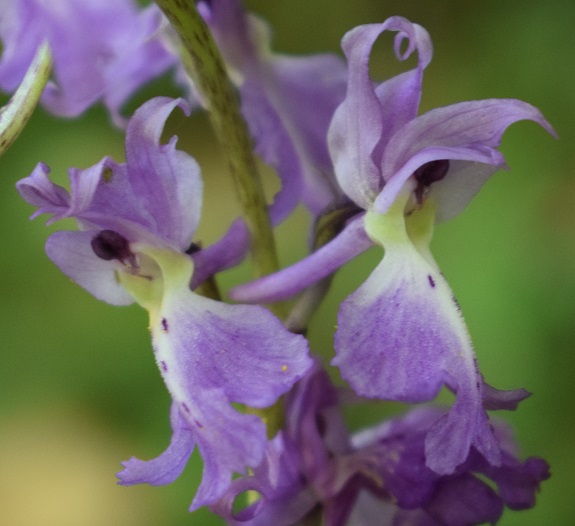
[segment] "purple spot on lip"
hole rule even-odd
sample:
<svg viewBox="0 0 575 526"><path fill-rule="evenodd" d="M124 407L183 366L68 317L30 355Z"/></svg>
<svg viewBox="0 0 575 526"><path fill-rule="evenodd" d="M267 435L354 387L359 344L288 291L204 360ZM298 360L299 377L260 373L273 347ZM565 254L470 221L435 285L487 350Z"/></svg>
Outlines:
<svg viewBox="0 0 575 526"><path fill-rule="evenodd" d="M182 403L182 408L188 413L190 413L190 410L186 403L184 403L186 402Z"/></svg>
<svg viewBox="0 0 575 526"><path fill-rule="evenodd" d="M195 424L200 428L203 428L203 424L197 420L194 420Z"/></svg>
<svg viewBox="0 0 575 526"><path fill-rule="evenodd" d="M431 275L428 275L428 280L431 287L434 288L436 284L435 285L435 281Z"/></svg>
<svg viewBox="0 0 575 526"><path fill-rule="evenodd" d="M168 322L166 318L162 318L161 323L162 329L164 333L167 333L168 331Z"/></svg>
<svg viewBox="0 0 575 526"><path fill-rule="evenodd" d="M165 372L169 371L168 370L168 369L167 365L165 361L161 361L160 363L161 369Z"/></svg>

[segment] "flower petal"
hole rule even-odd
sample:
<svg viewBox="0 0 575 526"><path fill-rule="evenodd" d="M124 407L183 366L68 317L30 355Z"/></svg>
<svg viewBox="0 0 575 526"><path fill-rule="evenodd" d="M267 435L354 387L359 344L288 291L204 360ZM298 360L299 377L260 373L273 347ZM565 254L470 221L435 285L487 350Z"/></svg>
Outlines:
<svg viewBox="0 0 575 526"><path fill-rule="evenodd" d="M503 463L501 467L495 467L489 466L484 472L497 483L500 495L506 506L514 510L529 509L535 505L535 497L540 488L540 483L550 477L549 466L545 460L535 457L530 457L523 464L510 455L506 454L503 459Z"/></svg>
<svg viewBox="0 0 575 526"><path fill-rule="evenodd" d="M230 405L235 402L261 408L271 405L297 381L311 365L306 341L303 337L289 333L271 313L262 307L224 304L195 294L189 287L193 269L192 258L169 250L135 245L135 251L153 260L161 271L161 279L149 279L145 276L123 274L121 280L138 302L150 311L150 328L156 360L166 385L193 435L204 460L204 478L191 508L212 503L223 495L234 472L243 472L247 466L256 467L262 459L266 445L265 426L256 415L240 414Z"/></svg>
<svg viewBox="0 0 575 526"><path fill-rule="evenodd" d="M307 57L296 58L278 55L274 55L269 65L274 74L268 81L275 89L267 88L280 116L289 133L301 164L301 170L305 189L301 199L315 216L341 194L333 169L327 146L327 132L335 110L344 98L347 79L347 70L343 61L337 55L320 54Z"/></svg>
<svg viewBox="0 0 575 526"><path fill-rule="evenodd" d="M362 208L368 209L385 182L381 177L378 156L376 149L387 142L388 137L399 127L416 116L421 90L421 79L423 71L431 59L431 43L425 30L401 17L391 17L381 24L359 26L346 34L342 42L342 46L348 60L349 78L346 98L336 111L329 131L328 142L338 181L344 192ZM383 83L376 93L369 74L369 58L372 46L381 33L387 30L399 31L395 47L397 58L404 61L417 48L420 54L417 68ZM402 55L399 48L404 37L409 39L408 49Z"/></svg>
<svg viewBox="0 0 575 526"><path fill-rule="evenodd" d="M215 243L205 248L191 254L194 261L194 272L191 285L192 290L196 288L208 278L221 271L232 267L240 263L248 253L250 245L250 236L246 225L242 218L238 218L232 224L223 237Z"/></svg>
<svg viewBox="0 0 575 526"><path fill-rule="evenodd" d="M255 143L255 151L265 162L276 169L281 181L281 188L276 194L269 210L270 216L274 224L279 224L290 214L302 198L303 178L302 167L294 144L280 116L269 100L266 92L257 82L247 81L241 86L242 110Z"/></svg>
<svg viewBox="0 0 575 526"><path fill-rule="evenodd" d="M371 247L373 243L366 235L363 227L362 216L351 219L349 223L335 239L307 257L292 266L273 274L246 284L235 287L229 291L229 297L237 301L252 303L265 303L279 301L291 297L310 285L334 272L345 263Z"/></svg>
<svg viewBox="0 0 575 526"><path fill-rule="evenodd" d="M46 245L46 252L48 256L60 269L66 275L97 298L113 305L128 305L134 302L132 297L118 281L117 272L123 272L124 268L120 262L114 260L106 261L97 257L91 246L91 241L98 232L90 231L63 231L52 234L48 239Z"/></svg>
<svg viewBox="0 0 575 526"><path fill-rule="evenodd" d="M53 214L54 216L51 221L55 221L63 217L67 213L70 203L70 197L67 191L63 188L51 182L48 176L50 170L48 166L43 163L39 163L29 176L17 182L16 187L22 198L39 209L31 216L34 218L39 215L45 213Z"/></svg>
<svg viewBox="0 0 575 526"><path fill-rule="evenodd" d="M498 461L498 446L489 426L482 404L482 381L477 370L473 350L465 324L448 285L436 266L417 251L398 221L404 221L400 206L398 218L370 214L365 221L370 234L386 247L386 253L382 261L365 282L341 304L338 316L338 329L335 335L336 356L332 363L340 368L342 376L358 394L370 397L414 403L433 399L444 384L456 392L457 399L450 414L436 423L428 437L426 449L428 467L439 473L451 473L466 457L472 443L495 465Z"/></svg>
<svg viewBox="0 0 575 526"><path fill-rule="evenodd" d="M189 510L193 511L205 505L212 504L222 497L231 482L233 472L245 474L247 466L254 467L261 462L266 444L266 432L264 423L255 415L241 414L231 407L228 397L224 394L222 389L203 389L198 385L192 406L188 398L188 403L176 398L181 412L187 423L187 427L192 430L204 463L202 481Z"/></svg>
<svg viewBox="0 0 575 526"><path fill-rule="evenodd" d="M520 120L534 120L551 134L556 135L551 126L536 108L522 101L511 99L489 99L485 100L464 102L432 110L410 121L393 136L385 147L382 158L382 175L387 183L375 203L375 208L380 213L385 213L409 177L423 164L440 158L481 162L501 167L505 164L502 155L496 150L507 127ZM461 192L457 195L463 202L450 205L460 210L477 191L477 183L474 183L469 192ZM486 172L479 171L480 183L486 179ZM433 185L449 184L451 178L443 180Z"/></svg>
<svg viewBox="0 0 575 526"><path fill-rule="evenodd" d="M302 199L315 215L340 193L332 171L326 140L327 130L335 109L345 96L346 68L342 60L335 55L324 54L307 57L289 57L274 53L270 47L271 31L266 22L244 11L239 0L200 1L199 7L216 40L229 69L232 80L239 86L242 110L254 140L256 151L266 162L277 170L282 186L270 208L271 220L276 224L282 221Z"/></svg>
<svg viewBox="0 0 575 526"><path fill-rule="evenodd" d="M506 165L491 165L480 161L458 160L451 159L448 172L443 180L433 183L430 193L437 204L436 222L440 223L451 219L459 215L471 200L479 191L485 182L497 171L502 168L506 169Z"/></svg>
<svg viewBox="0 0 575 526"><path fill-rule="evenodd" d="M466 473L456 477L446 478L438 482L436 489L436 495L432 502L427 506L426 511L441 524L447 526L468 525L489 523L495 524L503 512L504 506L497 493L484 482L470 474Z"/></svg>
<svg viewBox="0 0 575 526"><path fill-rule="evenodd" d="M55 2L48 3L37 0L15 0L3 3L3 15L0 21L0 32L5 50L0 61L0 82L3 89L10 91L16 88L32 59L35 50L41 42L47 41L53 51L54 61L54 81L47 86L43 94L42 102L50 111L63 116L77 116L103 97L118 121L117 110L127 97L153 77L160 74L176 61L176 57L168 52L158 40L158 27L160 20L156 7L141 12L132 0L94 0Z"/></svg>
<svg viewBox="0 0 575 526"><path fill-rule="evenodd" d="M419 151L412 157L408 161L387 183L375 200L373 207L379 214L385 214L404 189L406 183L418 168L425 164L439 160L458 160L474 166L482 163L493 166L497 168L488 171L478 170L479 179L464 190L463 197L473 196L478 190L477 186L486 181L486 175L490 175L497 170L506 167L503 155L497 150L479 145L473 145L469 147L432 147ZM450 208L462 210L468 201L461 203L457 202L451 203L452 197L449 193ZM432 191L443 181L438 181L431 186ZM446 177L450 176L448 170Z"/></svg>
<svg viewBox="0 0 575 526"><path fill-rule="evenodd" d="M171 411L172 438L169 446L158 458L148 461L142 461L133 457L129 460L122 463L125 469L117 474L121 484L125 486L142 483L147 483L153 485L162 485L171 483L178 478L184 469L193 451L195 443L193 433L186 426L177 404L173 404Z"/></svg>
<svg viewBox="0 0 575 526"><path fill-rule="evenodd" d="M202 184L199 167L194 159L186 153L175 149L176 141L175 136L167 145L161 145L159 141L166 120L175 107L179 106L188 114L188 105L180 99L157 97L147 102L138 109L128 124L126 139L126 152L128 175L134 198L138 202L144 216L148 216L153 224L153 231L161 238L174 244L182 251L188 248L199 223L202 198Z"/></svg>

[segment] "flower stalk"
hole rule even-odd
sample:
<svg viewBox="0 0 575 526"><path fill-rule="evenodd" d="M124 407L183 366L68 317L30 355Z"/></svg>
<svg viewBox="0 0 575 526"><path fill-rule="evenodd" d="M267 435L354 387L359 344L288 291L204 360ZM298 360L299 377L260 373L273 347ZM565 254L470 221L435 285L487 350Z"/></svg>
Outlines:
<svg viewBox="0 0 575 526"><path fill-rule="evenodd" d="M198 12L193 2L181 2L177 0L157 0L157 4L167 17L179 35L195 76L195 81L210 115L210 119L228 160L230 172L243 213L252 238L251 250L252 254L254 274L260 277L273 272L279 268L276 249L262 184L258 172L248 129L240 113L237 99L226 72L223 60L206 24Z"/></svg>
<svg viewBox="0 0 575 526"><path fill-rule="evenodd" d="M0 111L0 155L4 153L17 138L30 118L38 102L49 77L52 66L52 55L48 44L44 42L38 49L33 61L20 85L9 101Z"/></svg>

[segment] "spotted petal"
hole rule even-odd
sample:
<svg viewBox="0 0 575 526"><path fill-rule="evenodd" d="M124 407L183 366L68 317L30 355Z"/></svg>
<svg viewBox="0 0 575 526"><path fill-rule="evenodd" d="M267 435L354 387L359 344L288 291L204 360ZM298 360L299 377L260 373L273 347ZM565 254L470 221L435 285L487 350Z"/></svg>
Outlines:
<svg viewBox="0 0 575 526"><path fill-rule="evenodd" d="M232 402L263 408L272 404L300 378L311 364L307 354L307 345L303 337L289 333L271 313L262 307L224 304L195 294L189 287L193 270L192 259L183 254L151 247L135 246L134 250L150 260L149 268L157 268L159 273L152 277L123 274L121 280L137 301L149 311L151 331L156 360L164 380L204 459L204 476L192 508L212 503L224 493L234 472L244 472L247 466L257 466L262 459L266 445L265 427L257 416L239 413L231 406Z"/></svg>
<svg viewBox="0 0 575 526"><path fill-rule="evenodd" d="M427 439L427 463L437 473L450 473L466 458L472 443L495 465L499 460L499 447L490 429L482 404L482 380L477 370L473 350L466 327L447 283L435 265L418 251L406 234L402 210L395 217L367 214L366 225L371 236L385 246L386 253L382 261L365 282L341 304L338 319L338 329L335 336L336 356L332 363L340 368L342 375L357 393L364 396L412 403L432 400L445 384L457 393L457 400L450 413L433 427Z"/></svg>

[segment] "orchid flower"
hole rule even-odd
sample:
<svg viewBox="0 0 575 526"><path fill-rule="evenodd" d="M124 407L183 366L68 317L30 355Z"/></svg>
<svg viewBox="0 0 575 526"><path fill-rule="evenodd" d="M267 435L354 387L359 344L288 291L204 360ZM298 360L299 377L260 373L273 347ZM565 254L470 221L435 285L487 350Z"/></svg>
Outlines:
<svg viewBox="0 0 575 526"><path fill-rule="evenodd" d="M458 214L493 172L506 167L503 155L497 149L505 129L517 120L534 120L551 134L555 132L536 108L519 100L495 99L460 103L418 114L423 72L432 59L432 46L427 31L401 17L392 17L383 23L358 27L346 34L341 44L348 60L349 77L346 98L337 109L329 130L328 143L340 188L363 211L351 220L339 236L304 260L276 274L232 289L230 296L238 301L265 302L285 299L327 275L374 244L385 248L384 258L366 281L342 303L339 311L333 364L338 366L344 379L362 396L413 403L432 400L444 385L457 394L452 410L439 418L430 428L426 440L426 464L438 474L451 474L468 456L472 446L493 465L501 465L501 451L483 408L513 408L526 393L519 391L505 395L498 391L497 400L487 401L495 391L482 381L468 332L452 292L428 249L434 224ZM417 67L376 85L370 77L369 62L372 45L383 31L396 31L395 54L400 61L418 51Z"/></svg>
<svg viewBox="0 0 575 526"><path fill-rule="evenodd" d="M1 0L0 5L0 34L3 44L3 51L0 61L0 88L11 93L17 88L40 45L45 41L52 51L54 63L54 80L47 85L42 97L42 103L50 111L60 116L71 117L79 115L96 102L103 100L117 125L124 124L119 108L142 85L161 74L176 62L175 58L158 39L162 19L155 5L141 11L133 0Z"/></svg>
<svg viewBox="0 0 575 526"><path fill-rule="evenodd" d="M239 413L231 406L232 402L259 408L270 406L299 379L310 365L305 339L286 330L278 319L263 307L247 305L230 305L195 294L190 287L195 270L194 257L188 253L200 218L202 183L199 167L193 158L176 148L176 136L166 145L159 142L165 121L176 105L189 112L187 104L180 100L156 98L143 105L129 121L126 138L126 163L119 164L108 158L85 170L70 169L71 194L48 180L48 167L40 163L30 176L20 181L17 186L23 198L39 208L35 214L50 213L53 221L68 217L77 219L80 231L57 231L47 240L46 253L64 273L96 297L114 305L125 305L135 301L149 311L152 345L158 367L173 400L171 416L173 435L169 448L157 459L146 462L133 458L125 463L119 478L124 485L137 483L166 484L176 479L182 471L196 444L204 460L204 475L191 509L214 502L226 489L234 472L245 472L246 467L258 465L262 460L267 443L264 423L256 415ZM225 250L207 248L216 260L209 263L212 270L226 267L230 262Z"/></svg>
<svg viewBox="0 0 575 526"><path fill-rule="evenodd" d="M272 220L279 224L302 200L315 216L341 193L334 176L327 147L326 133L335 109L344 98L347 72L343 61L335 55L321 54L305 57L293 57L273 53L270 48L270 29L264 21L243 11L240 0L202 0L198 5L216 41L229 70L231 79L239 88L242 110L255 143L255 151L267 163L276 169L282 183L282 188L275 198L270 210Z"/></svg>
<svg viewBox="0 0 575 526"><path fill-rule="evenodd" d="M479 524L497 522L505 508L524 509L532 507L541 482L549 477L548 465L543 459L533 457L521 462L516 459L515 446L507 428L501 423L496 423L495 431L503 447L502 464L495 468L475 449L471 449L465 461L453 474L440 475L425 466L425 438L429 428L445 413L443 409L428 407L415 409L402 416L351 435L345 427L341 412L342 394L331 383L327 374L317 365L303 378L285 398L286 428L269 443L264 462L249 476L236 479L213 509L225 518L230 525L259 526L291 526L305 522L305 517L321 506L323 514L322 524L329 526L388 524L400 525ZM236 514L231 509L236 496L247 490L259 492L261 499ZM490 479L496 487L485 482Z"/></svg>

